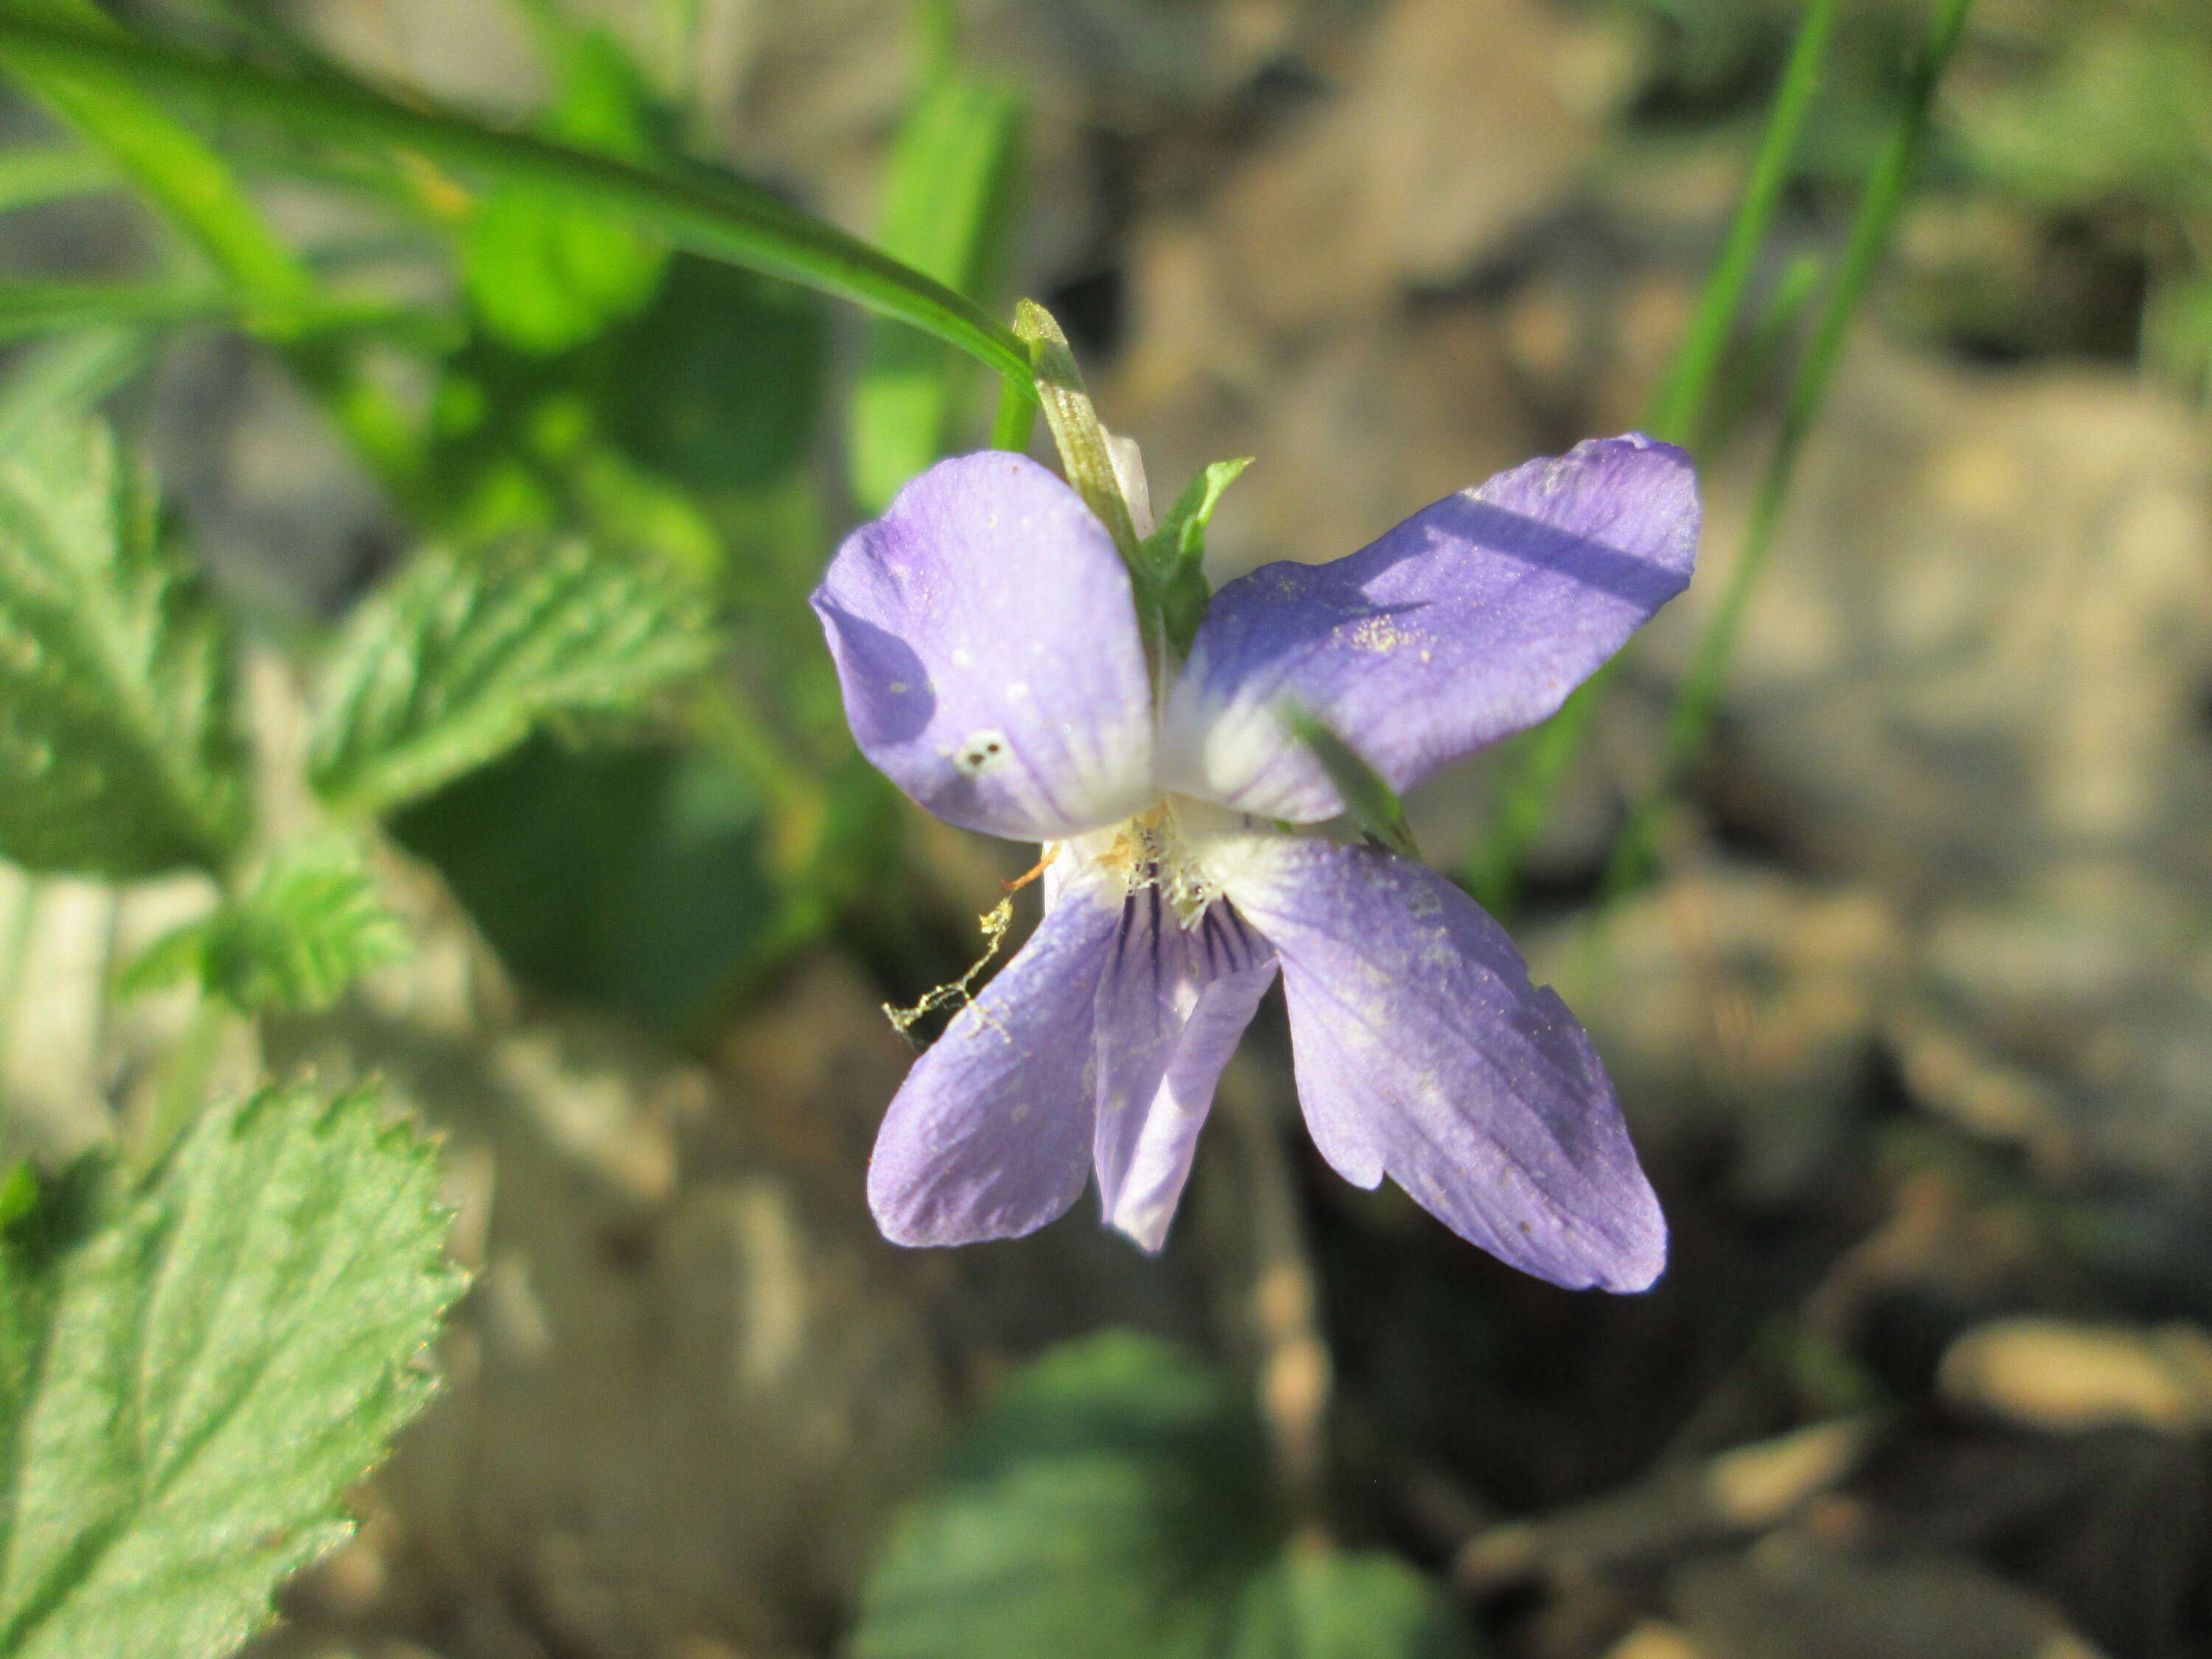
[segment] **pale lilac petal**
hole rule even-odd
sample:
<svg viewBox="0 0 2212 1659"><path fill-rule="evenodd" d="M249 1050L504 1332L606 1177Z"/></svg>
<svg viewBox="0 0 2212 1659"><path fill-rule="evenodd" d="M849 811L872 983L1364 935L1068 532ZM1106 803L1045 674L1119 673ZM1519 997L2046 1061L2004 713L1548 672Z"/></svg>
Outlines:
<svg viewBox="0 0 2212 1659"><path fill-rule="evenodd" d="M1403 791L1444 764L1545 719L1690 579L1699 519L1691 463L1681 451L1639 435L1583 443L1565 458L1534 461L1423 510L1358 554L1325 565L1272 564L1224 586L1214 598L1164 714L1161 768L1165 786L1280 819L1317 823L1343 811L1337 792L1306 750L1283 739L1276 712L1285 697L1304 705L1354 748L1393 787Z"/></svg>
<svg viewBox="0 0 2212 1659"><path fill-rule="evenodd" d="M1104 1219L1149 1251L1161 1249L1191 1167L1195 1146L1222 1071L1276 973L1273 954L1224 904L1212 904L1195 928L1185 929L1153 886L1133 894L1097 992L1097 1109L1094 1154Z"/></svg>
<svg viewBox="0 0 2212 1659"><path fill-rule="evenodd" d="M1327 1160L1354 1184L1373 1188L1385 1173L1458 1234L1519 1268L1564 1286L1646 1289L1663 1269L1667 1234L1657 1201L1639 1166L1612 1088L1586 1036L1553 992L1531 985L1524 963L1503 930L1464 894L1432 870L1378 850L1306 838L1253 836L1224 867L1237 908L1280 954L1289 1006L1297 1090L1311 1133Z"/></svg>
<svg viewBox="0 0 2212 1659"><path fill-rule="evenodd" d="M1093 1012L1096 989L1121 920L1124 901L1118 887L1094 879L1068 888L1018 954L915 1064L882 1123L867 1174L869 1202L884 1236L899 1245L947 1245L1022 1236L1062 1215L1083 1191L1090 1171L1094 1115Z"/></svg>
<svg viewBox="0 0 2212 1659"><path fill-rule="evenodd" d="M1127 573L1105 530L1070 488L1036 463L1016 453L986 452L942 462L905 486L885 514L847 538L812 599L837 667L849 723L864 754L917 802L951 823L1011 839L1049 840L1105 826L1140 810L1152 796L1152 702Z"/></svg>

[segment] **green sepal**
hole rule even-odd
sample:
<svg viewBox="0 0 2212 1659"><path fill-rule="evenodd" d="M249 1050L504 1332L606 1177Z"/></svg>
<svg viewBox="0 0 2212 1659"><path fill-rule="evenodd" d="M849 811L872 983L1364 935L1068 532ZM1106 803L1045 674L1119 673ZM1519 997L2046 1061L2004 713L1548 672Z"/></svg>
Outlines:
<svg viewBox="0 0 2212 1659"><path fill-rule="evenodd" d="M1187 655L1211 600L1211 589L1202 573L1206 532L1213 513L1228 488L1250 464L1253 458L1244 457L1212 463L1191 480L1155 530L1141 543L1145 562L1152 572L1168 641L1178 655Z"/></svg>
<svg viewBox="0 0 2212 1659"><path fill-rule="evenodd" d="M1346 812L1370 842L1405 857L1419 860L1420 856L1400 799L1385 781L1350 745L1310 710L1292 701L1278 704L1278 717L1288 735L1308 750L1320 763L1345 803Z"/></svg>

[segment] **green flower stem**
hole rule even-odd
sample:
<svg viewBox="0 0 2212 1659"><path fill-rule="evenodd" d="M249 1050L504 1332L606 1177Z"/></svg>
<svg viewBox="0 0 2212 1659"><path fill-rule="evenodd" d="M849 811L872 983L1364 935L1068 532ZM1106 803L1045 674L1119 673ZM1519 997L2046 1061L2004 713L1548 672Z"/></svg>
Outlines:
<svg viewBox="0 0 2212 1659"><path fill-rule="evenodd" d="M1027 375L1030 358L1023 343L966 299L850 235L738 180L698 169L682 176L666 175L395 100L349 82L277 75L192 52L12 19L0 20L0 57L26 77L106 76L151 91L217 102L231 114L258 116L316 136L410 150L455 169L551 188L692 252L811 287L900 319L953 344L1002 374Z"/></svg>
<svg viewBox="0 0 2212 1659"><path fill-rule="evenodd" d="M1604 873L1603 893L1614 898L1637 884L1646 870L1660 814L1711 727L1742 618L1783 518L1803 447L1820 416L1855 317L1882 258L1923 155L1936 92L1961 36L1973 0L1942 0L1902 113L1878 159L1849 238L1837 280L1826 300L1786 404L1779 437L1759 486L1745 543L1718 604L1701 637L1666 726L1659 775L1634 809Z"/></svg>
<svg viewBox="0 0 2212 1659"><path fill-rule="evenodd" d="M1038 408L1034 386L1027 376L1003 376L990 441L993 449L1026 453Z"/></svg>
<svg viewBox="0 0 2212 1659"><path fill-rule="evenodd" d="M1829 273L1826 259L1808 251L1796 257L1778 280L1741 356L1741 363L1704 414L1692 448L1701 454L1714 450L1741 428L1751 413L1758 394L1790 343Z"/></svg>

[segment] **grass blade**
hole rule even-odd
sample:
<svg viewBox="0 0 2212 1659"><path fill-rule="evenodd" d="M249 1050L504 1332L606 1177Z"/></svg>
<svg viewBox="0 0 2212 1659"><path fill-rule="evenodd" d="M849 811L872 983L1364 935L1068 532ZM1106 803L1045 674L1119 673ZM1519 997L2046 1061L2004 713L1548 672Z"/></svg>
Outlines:
<svg viewBox="0 0 2212 1659"><path fill-rule="evenodd" d="M465 173L548 186L663 236L678 246L844 298L935 335L1002 373L1028 376L1028 354L1012 334L963 297L860 240L734 179L702 170L678 178L484 125L418 103L403 103L355 83L278 75L179 48L9 18L0 21L0 57L27 76L108 76L162 94L220 102L227 114L259 117L323 138L397 148Z"/></svg>
<svg viewBox="0 0 2212 1659"><path fill-rule="evenodd" d="M1646 416L1644 429L1666 441L1686 444L1698 435L1712 394L1720 362L1793 164L1821 78L1841 0L1812 0L1798 32L1739 204L1686 335ZM1611 662L1575 692L1549 721L1516 741L1496 820L1460 875L1477 900L1502 915L1516 899L1523 860L1550 817L1557 795L1581 751L1615 669Z"/></svg>
<svg viewBox="0 0 2212 1659"><path fill-rule="evenodd" d="M1725 349L1818 92L1840 3L1838 0L1813 0L1800 27L1738 208L1691 325L1645 417L1645 430L1668 441L1688 444L1697 437Z"/></svg>
<svg viewBox="0 0 2212 1659"><path fill-rule="evenodd" d="M173 325L210 320L242 321L252 331L296 339L315 335L362 331L415 333L436 341L451 333L451 325L432 313L392 302L342 301L312 293L287 300L272 300L202 283L0 283L0 341L97 327Z"/></svg>
<svg viewBox="0 0 2212 1659"><path fill-rule="evenodd" d="M1743 547L1717 606L1701 638L1665 729L1660 775L1634 810L1607 866L1602 891L1613 897L1636 884L1648 863L1659 813L1710 728L1729 663L1751 595L1771 550L1806 441L1818 420L1857 310L1881 262L1923 155L1935 95L1964 30L1973 0L1942 0L1911 82L1905 106L1878 158L1847 242L1838 276L1820 314L1808 352L1795 378L1775 449L1762 479Z"/></svg>
<svg viewBox="0 0 2212 1659"><path fill-rule="evenodd" d="M126 182L112 164L101 155L75 145L58 144L11 148L0 153L0 211L9 211L53 201L124 189Z"/></svg>

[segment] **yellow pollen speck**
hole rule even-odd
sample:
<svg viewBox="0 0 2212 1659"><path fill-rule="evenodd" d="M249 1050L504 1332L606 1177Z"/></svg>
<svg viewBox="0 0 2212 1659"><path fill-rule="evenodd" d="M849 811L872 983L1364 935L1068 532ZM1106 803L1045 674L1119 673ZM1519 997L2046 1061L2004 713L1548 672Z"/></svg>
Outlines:
<svg viewBox="0 0 2212 1659"><path fill-rule="evenodd" d="M1364 618L1348 629L1345 636L1349 643L1361 650L1378 653L1389 652L1413 642L1389 617L1378 615Z"/></svg>

